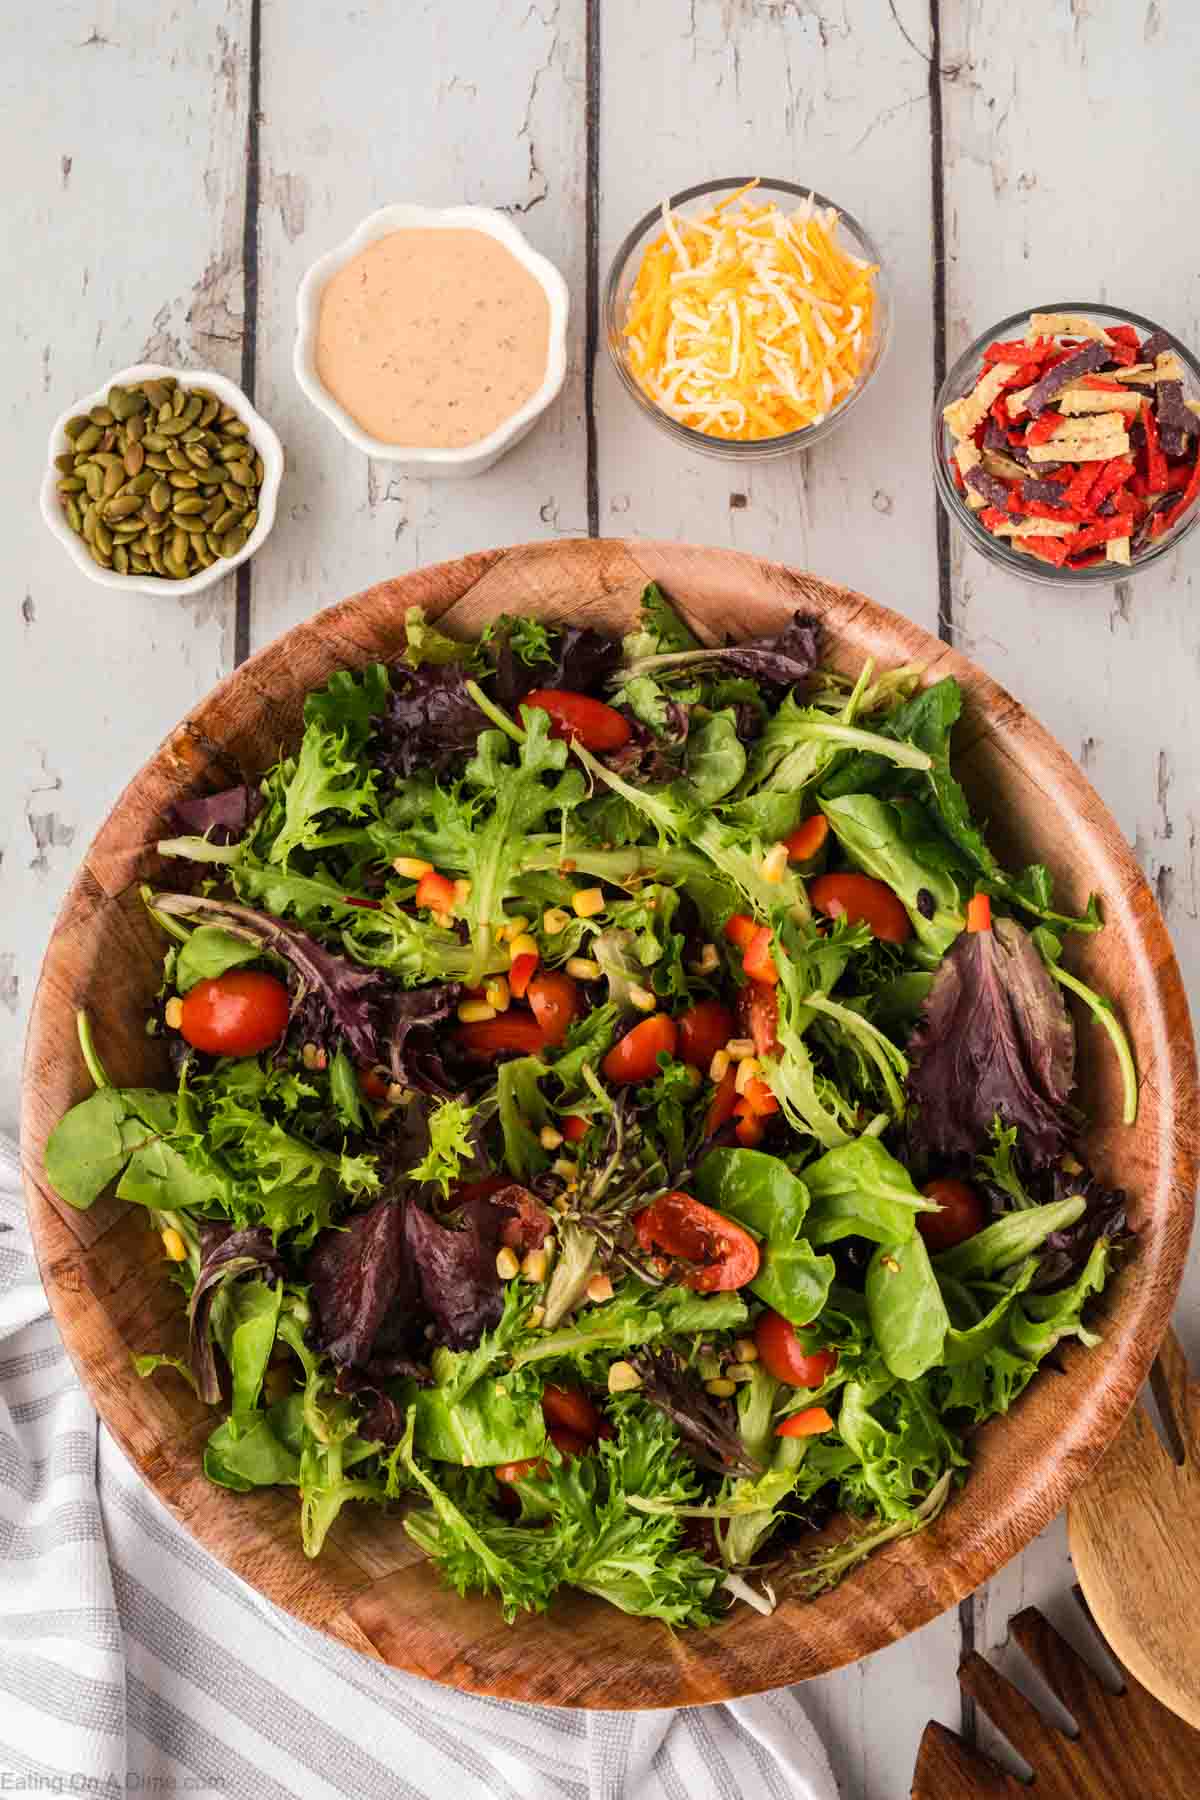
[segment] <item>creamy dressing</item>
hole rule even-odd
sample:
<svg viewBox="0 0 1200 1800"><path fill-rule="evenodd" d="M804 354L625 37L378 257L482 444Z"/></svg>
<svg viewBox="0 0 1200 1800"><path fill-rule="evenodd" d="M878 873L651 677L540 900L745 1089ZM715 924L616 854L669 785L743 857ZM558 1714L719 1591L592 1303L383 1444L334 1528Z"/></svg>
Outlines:
<svg viewBox="0 0 1200 1800"><path fill-rule="evenodd" d="M550 308L543 286L497 239L476 229L402 229L374 241L332 276L322 292L316 351L317 374L327 390L364 431L383 442L421 448L464 448L488 436L537 392L547 371L550 328Z"/></svg>

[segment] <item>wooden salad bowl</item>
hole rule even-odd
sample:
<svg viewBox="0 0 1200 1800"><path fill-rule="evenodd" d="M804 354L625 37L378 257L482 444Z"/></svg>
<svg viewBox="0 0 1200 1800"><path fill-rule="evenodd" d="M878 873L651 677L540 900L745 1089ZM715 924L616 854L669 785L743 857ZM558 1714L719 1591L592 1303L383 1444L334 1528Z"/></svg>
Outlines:
<svg viewBox="0 0 1200 1800"><path fill-rule="evenodd" d="M667 543L582 539L490 550L384 582L315 616L259 652L204 699L133 779L96 837L67 896L47 950L26 1049L22 1139L29 1212L45 1285L67 1347L105 1424L157 1495L209 1551L274 1602L346 1644L399 1669L477 1693L573 1707L644 1708L718 1701L820 1675L902 1637L960 1600L1004 1565L1060 1510L1112 1441L1140 1388L1168 1323L1189 1242L1197 1167L1197 1073L1186 997L1162 915L1120 830L1075 763L1014 699L957 653L902 617L845 588L746 554ZM155 848L172 802L264 769L300 737L303 696L338 668L394 658L404 649L404 609L418 604L448 632L470 637L502 610L625 630L649 579L658 581L698 634L709 641L777 631L797 607L823 617L829 661L855 672L869 655L882 666L922 663L931 679L951 672L966 691L955 766L1005 860L1049 864L1071 909L1100 893L1107 923L1102 934L1070 940L1071 964L1115 1001L1133 1042L1143 1087L1137 1126L1122 1128L1116 1064L1097 1025L1080 1020L1079 1094L1091 1120L1086 1152L1106 1185L1126 1188L1136 1243L1102 1298L1103 1343L1089 1352L1071 1342L1011 1411L978 1432L971 1475L931 1530L888 1546L814 1603L788 1598L767 1618L740 1604L719 1627L676 1634L580 1594L556 1599L548 1613L506 1627L493 1600L448 1593L396 1520L372 1508L346 1508L318 1561L303 1557L292 1490L233 1494L206 1481L200 1456L213 1416L173 1374L139 1380L129 1353L184 1348L183 1314L145 1210L104 1199L82 1215L59 1203L44 1181L43 1148L52 1124L91 1089L74 1034L76 1008L89 1010L104 1062L123 1085L162 1079L161 1050L143 1035L142 1012L158 985L163 945L138 896L138 884L162 875Z"/></svg>

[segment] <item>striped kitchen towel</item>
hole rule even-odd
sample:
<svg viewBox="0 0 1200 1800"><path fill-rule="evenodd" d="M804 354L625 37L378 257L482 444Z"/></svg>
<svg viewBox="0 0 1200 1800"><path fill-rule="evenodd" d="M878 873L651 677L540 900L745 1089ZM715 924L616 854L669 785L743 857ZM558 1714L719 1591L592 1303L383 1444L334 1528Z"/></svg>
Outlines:
<svg viewBox="0 0 1200 1800"><path fill-rule="evenodd" d="M827 1758L795 1693L785 1690L730 1705L636 1714L568 1712L469 1696L385 1669L288 1618L209 1556L160 1506L98 1423L50 1318L28 1238L13 1147L0 1139L0 1791L111 1796L180 1794L238 1800L599 1800L833 1800L836 1790Z"/></svg>

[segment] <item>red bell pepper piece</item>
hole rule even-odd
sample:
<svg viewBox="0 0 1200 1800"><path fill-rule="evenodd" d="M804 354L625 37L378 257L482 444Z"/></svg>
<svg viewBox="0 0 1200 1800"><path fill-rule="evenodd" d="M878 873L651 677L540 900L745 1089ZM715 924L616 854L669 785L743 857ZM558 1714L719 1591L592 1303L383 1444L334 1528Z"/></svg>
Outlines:
<svg viewBox="0 0 1200 1800"><path fill-rule="evenodd" d="M983 361L985 368L1000 362L1024 363L1034 358L1034 351L1021 340L1003 341L998 340L987 346L983 354Z"/></svg>
<svg viewBox="0 0 1200 1800"><path fill-rule="evenodd" d="M1013 484L1009 489L1006 507L1010 514L1021 514L1025 511L1017 485Z"/></svg>
<svg viewBox="0 0 1200 1800"><path fill-rule="evenodd" d="M1024 546L1040 558L1057 566L1062 566L1067 559L1069 547L1075 540L1031 535L1023 539Z"/></svg>
<svg viewBox="0 0 1200 1800"><path fill-rule="evenodd" d="M1063 468L1046 472L1040 469L1038 473L1038 478L1051 482L1066 485L1073 479L1074 465L1069 465Z"/></svg>
<svg viewBox="0 0 1200 1800"><path fill-rule="evenodd" d="M1030 425L1026 434L1026 444L1030 446L1040 445L1048 442L1063 421L1061 415L1053 409L1048 409Z"/></svg>
<svg viewBox="0 0 1200 1800"><path fill-rule="evenodd" d="M1035 384L1042 372L1038 362L1027 362L1016 368L1013 373L1005 382L1001 390L1002 393Z"/></svg>
<svg viewBox="0 0 1200 1800"><path fill-rule="evenodd" d="M1156 495L1165 491L1168 473L1166 459L1161 447L1154 408L1148 403L1142 407L1142 420L1146 435L1147 465L1146 472L1147 490L1149 494Z"/></svg>
<svg viewBox="0 0 1200 1800"><path fill-rule="evenodd" d="M952 457L948 459L953 481L960 495L967 492L965 480L957 463Z"/></svg>

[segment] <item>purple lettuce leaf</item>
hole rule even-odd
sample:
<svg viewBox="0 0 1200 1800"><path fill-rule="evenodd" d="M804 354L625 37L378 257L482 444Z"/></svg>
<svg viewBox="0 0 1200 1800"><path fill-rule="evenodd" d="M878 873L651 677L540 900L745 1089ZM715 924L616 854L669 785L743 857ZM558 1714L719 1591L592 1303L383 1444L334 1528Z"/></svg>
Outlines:
<svg viewBox="0 0 1200 1800"><path fill-rule="evenodd" d="M453 1014L463 990L460 983L440 983L416 990L389 990L379 1009L378 1062L388 1069L392 1081L410 1089L447 1098L463 1085L449 1075L442 1055L449 1038L436 1028Z"/></svg>
<svg viewBox="0 0 1200 1800"><path fill-rule="evenodd" d="M224 1283L251 1273L271 1284L286 1277L286 1268L274 1244L271 1232L263 1226L237 1230L227 1226L206 1224L201 1227L201 1263L189 1301L189 1361L200 1398L213 1405L220 1399L220 1386L210 1325L211 1310L217 1294Z"/></svg>
<svg viewBox="0 0 1200 1800"><path fill-rule="evenodd" d="M940 965L907 1048L911 1065L908 1091L918 1110L910 1128L914 1149L944 1156L977 1154L995 1117L1019 1128L1022 1144L1034 1167L1045 1166L1063 1152L1072 1127L1068 1099L1074 1078L1074 1031L1065 1004L1029 935L1012 920L999 918L991 930L961 934Z"/></svg>
<svg viewBox="0 0 1200 1800"><path fill-rule="evenodd" d="M475 1346L483 1332L497 1326L503 1310L501 1287L495 1264L502 1216L486 1197L463 1207L460 1228L441 1224L416 1203L410 1203L405 1210L405 1236L407 1248L418 1277L422 1298L437 1327L439 1340L455 1351Z"/></svg>
<svg viewBox="0 0 1200 1800"><path fill-rule="evenodd" d="M616 708L630 725L631 735L627 743L616 750L600 754L599 760L614 773L637 785L664 785L679 777L683 770L682 755L689 730L689 708L671 700L667 705L667 717L665 731L659 735L625 707Z"/></svg>
<svg viewBox="0 0 1200 1800"><path fill-rule="evenodd" d="M400 664L391 671L392 686L384 712L373 719L374 735L369 754L373 765L395 780L405 780L421 770L439 774L459 755L475 750L477 735L490 724L467 690L468 675L459 664L428 664L414 670Z"/></svg>
<svg viewBox="0 0 1200 1800"><path fill-rule="evenodd" d="M643 1379L639 1397L662 1412L675 1424L687 1454L701 1467L721 1475L743 1475L752 1477L761 1473L761 1466L748 1455L741 1438L733 1405L712 1398L677 1353L671 1350L646 1348L630 1354L629 1360Z"/></svg>
<svg viewBox="0 0 1200 1800"><path fill-rule="evenodd" d="M821 645L821 625L819 619L797 611L787 626L779 633L729 646L707 653L708 659L718 661L727 672L744 675L768 686L790 689L805 681L818 664Z"/></svg>
<svg viewBox="0 0 1200 1800"><path fill-rule="evenodd" d="M176 828L180 833L207 837L211 843L223 846L238 842L265 805L260 788L241 783L214 794L194 797L176 802L172 810Z"/></svg>
<svg viewBox="0 0 1200 1800"><path fill-rule="evenodd" d="M539 688L554 688L583 693L600 692L606 679L620 664L622 652L620 641L590 627L568 626L551 639L554 659L530 665L512 649L511 635L507 631L497 637L496 666L492 690L497 703L514 714L519 703L529 692Z"/></svg>
<svg viewBox="0 0 1200 1800"><path fill-rule="evenodd" d="M305 1273L317 1318L314 1342L339 1365L357 1366L367 1364L389 1311L394 1309L402 1316L411 1315L418 1302L418 1284L406 1247L404 1204L386 1196L350 1218L344 1228L323 1231L309 1255Z"/></svg>
<svg viewBox="0 0 1200 1800"><path fill-rule="evenodd" d="M1089 1169L1070 1176L1057 1168L1053 1173L1053 1192L1046 1198L1061 1199L1082 1193L1087 1201L1087 1211L1072 1225L1049 1235L1042 1248L1037 1273L1031 1285L1031 1291L1051 1292L1074 1281L1082 1271L1097 1240L1102 1236L1119 1242L1128 1236L1125 1190L1104 1188Z"/></svg>

